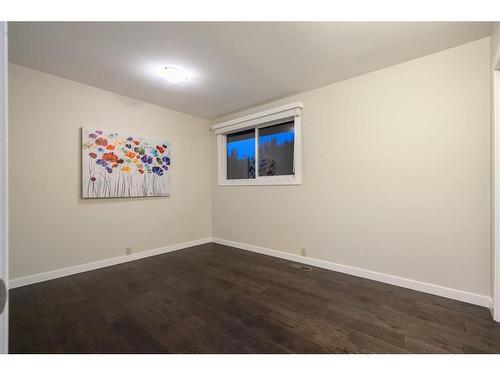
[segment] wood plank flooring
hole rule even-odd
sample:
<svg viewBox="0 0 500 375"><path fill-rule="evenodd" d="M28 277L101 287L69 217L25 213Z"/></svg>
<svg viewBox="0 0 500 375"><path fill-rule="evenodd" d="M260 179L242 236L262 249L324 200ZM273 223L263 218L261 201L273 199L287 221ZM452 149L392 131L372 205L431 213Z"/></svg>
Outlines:
<svg viewBox="0 0 500 375"><path fill-rule="evenodd" d="M207 244L166 254L20 288L10 291L10 353L500 353L500 325L492 321L489 309L314 267L310 272L291 267L288 261L215 244Z"/></svg>

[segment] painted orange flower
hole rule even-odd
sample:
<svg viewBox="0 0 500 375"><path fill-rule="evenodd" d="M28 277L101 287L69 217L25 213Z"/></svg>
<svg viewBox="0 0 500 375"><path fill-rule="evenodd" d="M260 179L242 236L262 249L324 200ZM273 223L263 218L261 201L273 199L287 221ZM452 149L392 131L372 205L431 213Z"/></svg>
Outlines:
<svg viewBox="0 0 500 375"><path fill-rule="evenodd" d="M116 163L118 160L119 159L117 155L116 155L112 152L108 152L110 153L104 153L102 157L103 160L108 161L114 163Z"/></svg>
<svg viewBox="0 0 500 375"><path fill-rule="evenodd" d="M131 169L129 166L123 166L121 169L122 172L126 173L130 173Z"/></svg>

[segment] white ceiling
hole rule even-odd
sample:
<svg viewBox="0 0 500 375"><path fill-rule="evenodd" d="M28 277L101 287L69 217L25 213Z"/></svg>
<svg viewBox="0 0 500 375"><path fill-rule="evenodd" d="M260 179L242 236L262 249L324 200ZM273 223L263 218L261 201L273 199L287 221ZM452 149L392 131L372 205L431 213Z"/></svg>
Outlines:
<svg viewBox="0 0 500 375"><path fill-rule="evenodd" d="M102 23L90 22L68 23L36 22L22 23L9 23L9 60L14 63L117 93L205 118L212 119L270 101L365 73L488 36L491 29L491 23L482 22L375 22L294 22L250 23L106 22ZM173 85L162 79L159 72L166 63L180 65L195 76L189 82Z"/></svg>

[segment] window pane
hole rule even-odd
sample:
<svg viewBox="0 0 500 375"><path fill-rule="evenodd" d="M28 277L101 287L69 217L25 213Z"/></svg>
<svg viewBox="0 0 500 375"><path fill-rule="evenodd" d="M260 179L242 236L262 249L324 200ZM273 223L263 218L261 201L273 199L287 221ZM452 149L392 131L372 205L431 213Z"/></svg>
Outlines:
<svg viewBox="0 0 500 375"><path fill-rule="evenodd" d="M227 151L227 179L244 179L255 178L255 129L252 129L226 135Z"/></svg>
<svg viewBox="0 0 500 375"><path fill-rule="evenodd" d="M294 121L288 122L259 129L259 176L288 175L294 175Z"/></svg>

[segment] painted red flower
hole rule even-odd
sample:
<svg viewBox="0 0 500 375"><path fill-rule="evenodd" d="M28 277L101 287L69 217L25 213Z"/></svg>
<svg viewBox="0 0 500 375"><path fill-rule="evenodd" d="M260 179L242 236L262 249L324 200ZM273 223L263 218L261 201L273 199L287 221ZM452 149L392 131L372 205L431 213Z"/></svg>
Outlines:
<svg viewBox="0 0 500 375"><path fill-rule="evenodd" d="M91 153L90 151L89 156L94 159L97 157L97 154L92 152Z"/></svg>
<svg viewBox="0 0 500 375"><path fill-rule="evenodd" d="M100 146L105 146L109 143L108 142L105 138L100 137L95 140L95 143Z"/></svg>

